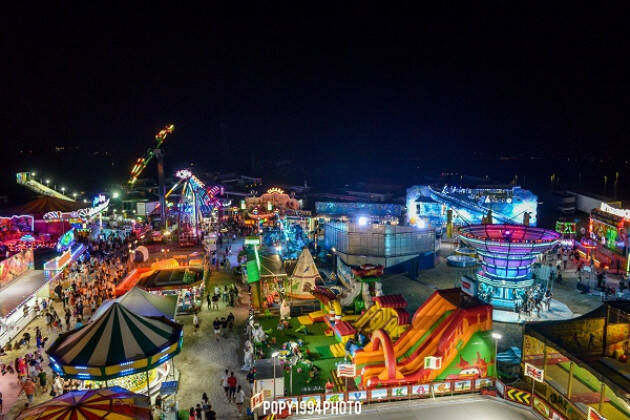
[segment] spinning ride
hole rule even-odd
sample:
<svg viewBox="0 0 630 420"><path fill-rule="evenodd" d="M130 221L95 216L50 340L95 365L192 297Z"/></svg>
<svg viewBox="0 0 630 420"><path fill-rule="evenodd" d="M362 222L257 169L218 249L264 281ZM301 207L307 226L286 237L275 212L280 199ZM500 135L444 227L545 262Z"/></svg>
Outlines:
<svg viewBox="0 0 630 420"><path fill-rule="evenodd" d="M198 241L200 234L200 229L204 217L209 217L214 210L222 207L222 201L218 196L222 192L220 187L216 186L208 187L188 169L177 171L176 175L179 180L169 191L165 196L166 200L174 191L180 189L180 197L176 207L179 245L184 246L194 246Z"/></svg>
<svg viewBox="0 0 630 420"><path fill-rule="evenodd" d="M513 309L516 301L525 289L532 286L534 282L531 272L532 265L535 261L537 256L550 250L557 245L561 235L551 230L521 225L495 224L469 225L460 229L460 240L467 246L475 249L481 260L481 272L476 274L476 278L479 283L479 296L496 307L502 307L508 309Z"/></svg>

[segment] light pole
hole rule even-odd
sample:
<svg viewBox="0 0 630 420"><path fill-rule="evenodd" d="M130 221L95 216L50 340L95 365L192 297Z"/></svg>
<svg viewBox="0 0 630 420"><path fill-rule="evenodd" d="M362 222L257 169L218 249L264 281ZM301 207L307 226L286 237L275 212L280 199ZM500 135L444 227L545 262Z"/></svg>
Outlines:
<svg viewBox="0 0 630 420"><path fill-rule="evenodd" d="M495 342L495 375L498 375L498 364L497 360L498 352L498 341L502 339L502 334L497 332L492 332L492 334L491 335Z"/></svg>
<svg viewBox="0 0 630 420"><path fill-rule="evenodd" d="M276 359L279 355L280 354L277 350L276 352L272 353L273 367L273 398L275 402L276 396Z"/></svg>
<svg viewBox="0 0 630 420"><path fill-rule="evenodd" d="M335 280L337 278L336 265L336 249L337 248L333 247L331 249L333 257L333 272L335 276Z"/></svg>

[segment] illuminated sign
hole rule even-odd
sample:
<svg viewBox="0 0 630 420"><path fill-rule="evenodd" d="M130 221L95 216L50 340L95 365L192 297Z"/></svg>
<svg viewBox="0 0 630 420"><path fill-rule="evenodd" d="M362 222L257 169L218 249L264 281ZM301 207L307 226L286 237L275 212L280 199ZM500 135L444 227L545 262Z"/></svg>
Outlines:
<svg viewBox="0 0 630 420"><path fill-rule="evenodd" d="M273 187L267 190L268 195L269 194L284 194L285 192L281 188L275 187Z"/></svg>
<svg viewBox="0 0 630 420"><path fill-rule="evenodd" d="M630 219L630 209L621 209L613 207L606 203L602 202L600 206L600 210L605 211L603 212L609 213L622 218L629 219Z"/></svg>
<svg viewBox="0 0 630 420"><path fill-rule="evenodd" d="M178 170L176 173L176 177L180 178L181 179L187 179L192 177L192 173L190 170L186 169L181 169L183 170Z"/></svg>
<svg viewBox="0 0 630 420"><path fill-rule="evenodd" d="M80 209L74 212L63 213L60 211L52 211L44 214L43 219L49 221L53 220L53 221L76 218L89 219L97 215L109 207L110 199L100 194L93 199L93 207Z"/></svg>

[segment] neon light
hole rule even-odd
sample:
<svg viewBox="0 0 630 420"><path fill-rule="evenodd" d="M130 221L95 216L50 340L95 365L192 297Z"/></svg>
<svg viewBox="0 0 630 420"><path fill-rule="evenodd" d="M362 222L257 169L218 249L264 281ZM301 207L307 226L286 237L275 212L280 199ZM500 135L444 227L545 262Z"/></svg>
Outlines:
<svg viewBox="0 0 630 420"><path fill-rule="evenodd" d="M630 219L630 209L621 209L613 207L611 205L602 202L600 206L600 210L613 215L626 219Z"/></svg>
<svg viewBox="0 0 630 420"><path fill-rule="evenodd" d="M273 187L267 190L268 195L269 194L284 194L285 192L281 188L275 187Z"/></svg>
<svg viewBox="0 0 630 420"><path fill-rule="evenodd" d="M30 220L30 232L34 231L34 217L31 215L15 215L8 217L4 217L0 216L0 224L5 224L5 222L11 224L18 224L20 219L24 218Z"/></svg>
<svg viewBox="0 0 630 420"><path fill-rule="evenodd" d="M133 364L131 363L135 363L132 361L125 361L127 362L120 363L119 366L127 366Z"/></svg>
<svg viewBox="0 0 630 420"><path fill-rule="evenodd" d="M192 177L192 173L191 171L187 169L182 169L184 170L178 170L176 173L176 177L182 179L188 179Z"/></svg>
<svg viewBox="0 0 630 420"><path fill-rule="evenodd" d="M120 376L128 375L134 372L137 369L127 369L120 371Z"/></svg>

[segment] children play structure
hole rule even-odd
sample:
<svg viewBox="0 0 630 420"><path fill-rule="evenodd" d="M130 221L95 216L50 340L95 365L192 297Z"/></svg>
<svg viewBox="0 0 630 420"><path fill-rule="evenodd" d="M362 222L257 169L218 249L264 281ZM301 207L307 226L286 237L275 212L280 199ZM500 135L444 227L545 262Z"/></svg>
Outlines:
<svg viewBox="0 0 630 420"><path fill-rule="evenodd" d="M290 285L287 294L290 297L298 299L313 299L314 297L311 292L311 289L315 286L316 282L320 281L321 277L309 249L305 247L300 254L296 266L290 279Z"/></svg>
<svg viewBox="0 0 630 420"><path fill-rule="evenodd" d="M492 307L475 298L464 294L458 289L438 290L415 312L409 327L395 342L385 329L380 328L372 331L370 340L365 347L354 352L353 361L357 368L356 384L362 388L419 383L445 379L467 379L485 377L489 375L488 368L494 361L494 345L488 333L492 328ZM375 299L375 307L384 304Z"/></svg>
<svg viewBox="0 0 630 420"><path fill-rule="evenodd" d="M402 295L392 295L388 296L379 296L372 299L374 303L368 310L364 312L358 320L354 323L354 327L361 331L364 335L368 335L379 329L383 329L391 338L396 339L408 328L410 319L409 313L405 310L407 303Z"/></svg>

